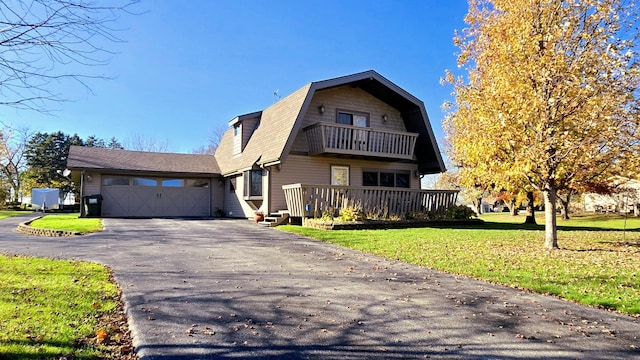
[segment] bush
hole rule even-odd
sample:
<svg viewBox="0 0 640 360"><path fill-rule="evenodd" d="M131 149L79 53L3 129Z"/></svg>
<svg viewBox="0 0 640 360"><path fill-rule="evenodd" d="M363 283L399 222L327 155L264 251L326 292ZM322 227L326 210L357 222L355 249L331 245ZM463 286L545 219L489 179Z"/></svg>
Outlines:
<svg viewBox="0 0 640 360"><path fill-rule="evenodd" d="M344 208L340 210L340 214L342 221L346 222L359 221L364 221L366 217L365 216L362 210L354 207L347 207L349 208Z"/></svg>
<svg viewBox="0 0 640 360"><path fill-rule="evenodd" d="M467 206L463 205L455 205L447 208L444 214L444 219L455 219L457 220L464 219L464 220L473 218L478 216L472 209Z"/></svg>

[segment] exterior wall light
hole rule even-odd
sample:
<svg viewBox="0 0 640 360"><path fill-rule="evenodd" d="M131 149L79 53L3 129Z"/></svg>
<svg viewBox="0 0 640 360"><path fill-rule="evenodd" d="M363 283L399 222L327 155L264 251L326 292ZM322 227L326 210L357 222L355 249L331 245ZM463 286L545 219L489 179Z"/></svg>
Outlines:
<svg viewBox="0 0 640 360"><path fill-rule="evenodd" d="M387 114L383 114L385 115L382 115L382 119L384 123L386 123L388 119L388 118Z"/></svg>
<svg viewBox="0 0 640 360"><path fill-rule="evenodd" d="M318 109L320 114L323 114L325 112L325 108L324 105L320 105Z"/></svg>

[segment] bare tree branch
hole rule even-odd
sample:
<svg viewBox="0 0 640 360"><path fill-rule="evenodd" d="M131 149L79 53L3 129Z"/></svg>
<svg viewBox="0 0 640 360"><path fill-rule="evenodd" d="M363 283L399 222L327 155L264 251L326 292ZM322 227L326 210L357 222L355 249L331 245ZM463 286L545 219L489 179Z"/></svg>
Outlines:
<svg viewBox="0 0 640 360"><path fill-rule="evenodd" d="M66 101L63 95L53 90L51 86L53 82L73 81L91 92L86 80L106 77L102 75L90 74L89 68L108 64L113 53L106 48L104 44L124 42L116 34L119 30L111 26L118 20L120 14L131 14L130 9L138 0L124 0L115 5L101 6L88 0L0 0L0 105L49 113L51 103Z"/></svg>

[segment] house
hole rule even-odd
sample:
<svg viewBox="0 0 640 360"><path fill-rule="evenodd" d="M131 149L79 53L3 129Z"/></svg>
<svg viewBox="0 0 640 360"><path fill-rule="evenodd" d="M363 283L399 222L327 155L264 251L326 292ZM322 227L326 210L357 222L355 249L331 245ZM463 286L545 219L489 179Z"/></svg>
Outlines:
<svg viewBox="0 0 640 360"><path fill-rule="evenodd" d="M147 153L72 146L67 165L81 178L81 195L99 194L103 196L102 216L212 216L220 213L230 217L254 218L257 210L266 214L285 209L294 217L304 217L351 204L386 212L435 211L454 203L456 192L420 190L420 176L446 171L423 103L373 70L355 74L308 84L264 110L238 116L230 121L214 156L204 155Z"/></svg>
<svg viewBox="0 0 640 360"><path fill-rule="evenodd" d="M582 200L583 210L586 212L595 212L600 213L604 212L623 213L632 213L636 216L640 216L640 181L633 179L622 177L613 177L609 185L615 190L608 194L588 193L583 194Z"/></svg>

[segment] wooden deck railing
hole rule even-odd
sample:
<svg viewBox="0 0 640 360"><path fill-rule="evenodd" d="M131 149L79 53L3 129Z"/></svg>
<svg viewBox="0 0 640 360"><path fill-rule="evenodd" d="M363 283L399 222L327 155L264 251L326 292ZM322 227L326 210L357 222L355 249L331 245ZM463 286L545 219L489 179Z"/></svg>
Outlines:
<svg viewBox="0 0 640 360"><path fill-rule="evenodd" d="M392 131L384 131L361 127L338 124L322 123L317 123L304 129L306 134L309 147L309 154L312 155L323 153L333 153L384 157L391 158L409 159L413 158L415 145L418 134L412 133Z"/></svg>
<svg viewBox="0 0 640 360"><path fill-rule="evenodd" d="M346 206L356 206L361 207L365 214L374 214L443 213L447 207L455 204L458 192L454 190L421 190L374 187L364 187L294 184L282 186L284 191L288 209L291 216L298 217L319 216L333 209L334 211Z"/></svg>

